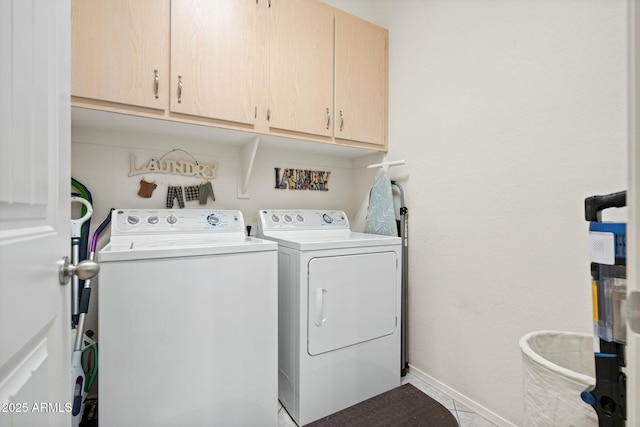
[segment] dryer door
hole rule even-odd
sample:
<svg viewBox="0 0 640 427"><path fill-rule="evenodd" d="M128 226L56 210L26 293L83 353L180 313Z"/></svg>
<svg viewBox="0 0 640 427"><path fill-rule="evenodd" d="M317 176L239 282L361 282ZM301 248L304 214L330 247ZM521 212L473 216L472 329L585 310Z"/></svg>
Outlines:
<svg viewBox="0 0 640 427"><path fill-rule="evenodd" d="M374 253L315 258L309 261L308 290L308 353L313 356L394 333L397 327L398 287L397 254L393 252Z"/></svg>

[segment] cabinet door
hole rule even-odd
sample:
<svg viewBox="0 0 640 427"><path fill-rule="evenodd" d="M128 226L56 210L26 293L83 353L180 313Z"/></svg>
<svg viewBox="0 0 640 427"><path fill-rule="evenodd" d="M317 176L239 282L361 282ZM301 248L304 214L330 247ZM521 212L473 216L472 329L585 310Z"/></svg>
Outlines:
<svg viewBox="0 0 640 427"><path fill-rule="evenodd" d="M80 97L163 110L168 106L169 60L169 0L73 0L71 8L71 96Z"/></svg>
<svg viewBox="0 0 640 427"><path fill-rule="evenodd" d="M333 10L326 5L314 0L271 0L270 19L270 64L269 107L270 113L269 124L270 128L331 137L333 133L333 69L334 19Z"/></svg>
<svg viewBox="0 0 640 427"><path fill-rule="evenodd" d="M388 87L388 31L351 15L337 11L336 16L336 111L335 138L377 145L386 147L387 143Z"/></svg>
<svg viewBox="0 0 640 427"><path fill-rule="evenodd" d="M257 78L255 66L256 48L256 26L257 6L255 0L179 0L171 3L171 87L170 104L172 112L252 125L255 121L256 110L255 87Z"/></svg>

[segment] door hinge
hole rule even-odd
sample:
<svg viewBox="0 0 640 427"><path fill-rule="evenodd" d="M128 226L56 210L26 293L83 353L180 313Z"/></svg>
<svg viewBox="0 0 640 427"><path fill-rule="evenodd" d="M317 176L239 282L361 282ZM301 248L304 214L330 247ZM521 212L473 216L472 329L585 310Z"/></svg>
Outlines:
<svg viewBox="0 0 640 427"><path fill-rule="evenodd" d="M267 109L267 121L270 121L270 109Z"/></svg>

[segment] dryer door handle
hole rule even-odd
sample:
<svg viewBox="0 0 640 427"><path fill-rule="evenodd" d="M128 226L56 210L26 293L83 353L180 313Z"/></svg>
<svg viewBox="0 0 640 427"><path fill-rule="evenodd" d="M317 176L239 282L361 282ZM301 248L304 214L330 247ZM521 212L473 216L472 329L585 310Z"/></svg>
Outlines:
<svg viewBox="0 0 640 427"><path fill-rule="evenodd" d="M316 288L315 293L315 310L316 318L315 322L316 326L321 326L327 319L324 313L324 295L328 292L324 289L320 288Z"/></svg>

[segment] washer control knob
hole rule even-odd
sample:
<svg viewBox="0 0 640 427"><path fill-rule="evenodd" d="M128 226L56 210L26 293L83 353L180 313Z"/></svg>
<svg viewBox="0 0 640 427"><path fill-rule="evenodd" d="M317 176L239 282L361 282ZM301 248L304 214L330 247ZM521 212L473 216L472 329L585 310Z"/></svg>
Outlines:
<svg viewBox="0 0 640 427"><path fill-rule="evenodd" d="M178 220L176 216L172 214L171 214L166 218L166 222L170 224L174 224L177 223Z"/></svg>
<svg viewBox="0 0 640 427"><path fill-rule="evenodd" d="M285 213L284 218L285 222L290 223L294 220L293 219L290 215L286 214Z"/></svg>
<svg viewBox="0 0 640 427"><path fill-rule="evenodd" d="M220 218L214 214L211 214L207 216L207 220L211 225L215 226L219 224L220 220Z"/></svg>
<svg viewBox="0 0 640 427"><path fill-rule="evenodd" d="M326 223L331 224L333 222L333 218L328 214L324 213L326 214L323 214L323 219L325 222Z"/></svg>
<svg viewBox="0 0 640 427"><path fill-rule="evenodd" d="M304 218L301 214L297 214L296 216L296 220L299 222L304 222Z"/></svg>
<svg viewBox="0 0 640 427"><path fill-rule="evenodd" d="M140 222L140 218L134 215L129 215L126 220L129 224L134 225L138 224Z"/></svg>
<svg viewBox="0 0 640 427"><path fill-rule="evenodd" d="M272 214L271 216L271 220L276 223L277 223L281 220L280 219L276 214Z"/></svg>
<svg viewBox="0 0 640 427"><path fill-rule="evenodd" d="M157 215L153 215L149 217L148 216L147 222L150 224L157 224L159 221L159 217Z"/></svg>

